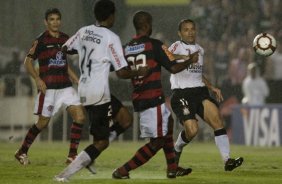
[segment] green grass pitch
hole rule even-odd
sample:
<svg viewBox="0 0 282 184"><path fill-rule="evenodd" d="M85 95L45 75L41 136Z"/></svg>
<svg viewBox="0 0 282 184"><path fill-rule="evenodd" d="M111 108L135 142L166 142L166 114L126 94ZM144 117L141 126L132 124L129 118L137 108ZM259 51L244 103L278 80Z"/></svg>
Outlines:
<svg viewBox="0 0 282 184"><path fill-rule="evenodd" d="M114 169L119 166L132 157L135 152L144 142L133 143L131 142L114 142L106 151L102 153L96 161L97 175L90 174L85 168L72 177L70 183L88 184L116 184L120 183L125 184L151 184L168 183L203 184L282 184L282 148L271 148L251 147L231 145L231 153L232 157L242 156L245 160L242 166L231 172L224 172L223 165L219 153L214 143L192 143L185 148L180 162L182 166L192 166L193 172L188 176L175 179L166 179L166 167L164 155L162 150L152 159L146 164L130 173L131 179L127 180L115 180L111 179L111 174ZM57 182L53 181L53 176L60 172L65 166L66 155L68 151L68 143L58 143L37 142L30 148L29 157L32 163L27 166L20 165L14 158L14 154L20 143L2 143L0 145L0 184L52 184ZM85 148L89 142L81 142L80 149Z"/></svg>

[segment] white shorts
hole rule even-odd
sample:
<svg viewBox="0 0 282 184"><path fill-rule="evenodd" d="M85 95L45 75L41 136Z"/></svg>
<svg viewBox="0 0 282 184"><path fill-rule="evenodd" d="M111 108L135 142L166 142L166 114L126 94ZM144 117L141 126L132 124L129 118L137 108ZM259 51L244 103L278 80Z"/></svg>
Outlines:
<svg viewBox="0 0 282 184"><path fill-rule="evenodd" d="M161 137L166 135L168 131L168 123L170 114L171 114L164 102L163 104L159 105L156 107L150 108L146 110L140 112L140 126L141 136L139 137L146 138L152 138Z"/></svg>
<svg viewBox="0 0 282 184"><path fill-rule="evenodd" d="M80 99L76 90L72 87L66 87L68 88L58 89L48 89L47 88L45 96L42 92L39 92L35 101L35 103L34 114L38 115L41 114L42 116L49 117L53 116L64 104L65 109L66 108L71 105L81 105L80 100Z"/></svg>

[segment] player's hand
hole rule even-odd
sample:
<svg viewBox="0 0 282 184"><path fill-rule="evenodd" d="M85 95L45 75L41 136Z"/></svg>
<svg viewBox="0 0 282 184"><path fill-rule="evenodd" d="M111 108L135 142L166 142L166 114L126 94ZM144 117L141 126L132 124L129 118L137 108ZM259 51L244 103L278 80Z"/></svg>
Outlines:
<svg viewBox="0 0 282 184"><path fill-rule="evenodd" d="M47 87L44 81L39 77L38 76L35 80L37 87L44 95L46 92Z"/></svg>
<svg viewBox="0 0 282 184"><path fill-rule="evenodd" d="M138 72L138 76L143 76L144 77L148 75L150 70L148 66L139 66L137 72Z"/></svg>
<svg viewBox="0 0 282 184"><path fill-rule="evenodd" d="M214 94L215 92L216 99L218 102L222 102L223 101L223 97L220 89L215 87L212 87L211 90Z"/></svg>
<svg viewBox="0 0 282 184"><path fill-rule="evenodd" d="M193 62L191 63L197 63L198 61L199 51L197 51L189 55L190 60L189 58L189 60Z"/></svg>

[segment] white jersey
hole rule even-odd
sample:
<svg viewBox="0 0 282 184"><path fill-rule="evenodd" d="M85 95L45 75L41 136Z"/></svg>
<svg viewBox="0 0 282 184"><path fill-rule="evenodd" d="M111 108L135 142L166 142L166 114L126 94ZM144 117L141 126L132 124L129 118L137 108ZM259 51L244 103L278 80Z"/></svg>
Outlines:
<svg viewBox="0 0 282 184"><path fill-rule="evenodd" d="M202 80L203 68L203 62L204 49L200 46L197 44L191 45L193 44L187 44L181 41L177 41L169 47L169 51L173 53L173 54L186 55L191 54L197 51L199 51L199 57L198 62L191 65L186 69L180 72L175 74L171 74L170 81L171 85L171 89L180 89L189 88L200 87L205 86L205 85ZM177 60L177 62L184 62L184 60Z"/></svg>
<svg viewBox="0 0 282 184"><path fill-rule="evenodd" d="M78 51L79 57L79 65L81 74L78 87L78 92L80 96L81 102L85 105L100 105L105 103L110 102L111 98L110 99L109 78L110 67L111 63L116 71L128 65L124 58L123 51L120 39L117 35L108 29L104 27L94 26L96 25L84 26L64 44L70 50L74 49Z"/></svg>

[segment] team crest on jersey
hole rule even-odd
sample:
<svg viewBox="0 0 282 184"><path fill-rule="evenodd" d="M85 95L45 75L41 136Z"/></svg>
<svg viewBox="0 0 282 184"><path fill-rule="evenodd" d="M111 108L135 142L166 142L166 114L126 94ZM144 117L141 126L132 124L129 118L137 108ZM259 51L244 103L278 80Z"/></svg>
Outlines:
<svg viewBox="0 0 282 184"><path fill-rule="evenodd" d="M53 111L54 107L55 106L49 105L47 108L48 111L51 112Z"/></svg>
<svg viewBox="0 0 282 184"><path fill-rule="evenodd" d="M63 57L64 55L62 51L58 51L60 52L57 52L56 57L56 59L51 58L49 61L49 66L48 64L49 68L51 66L65 66L66 62L65 58L64 60Z"/></svg>

